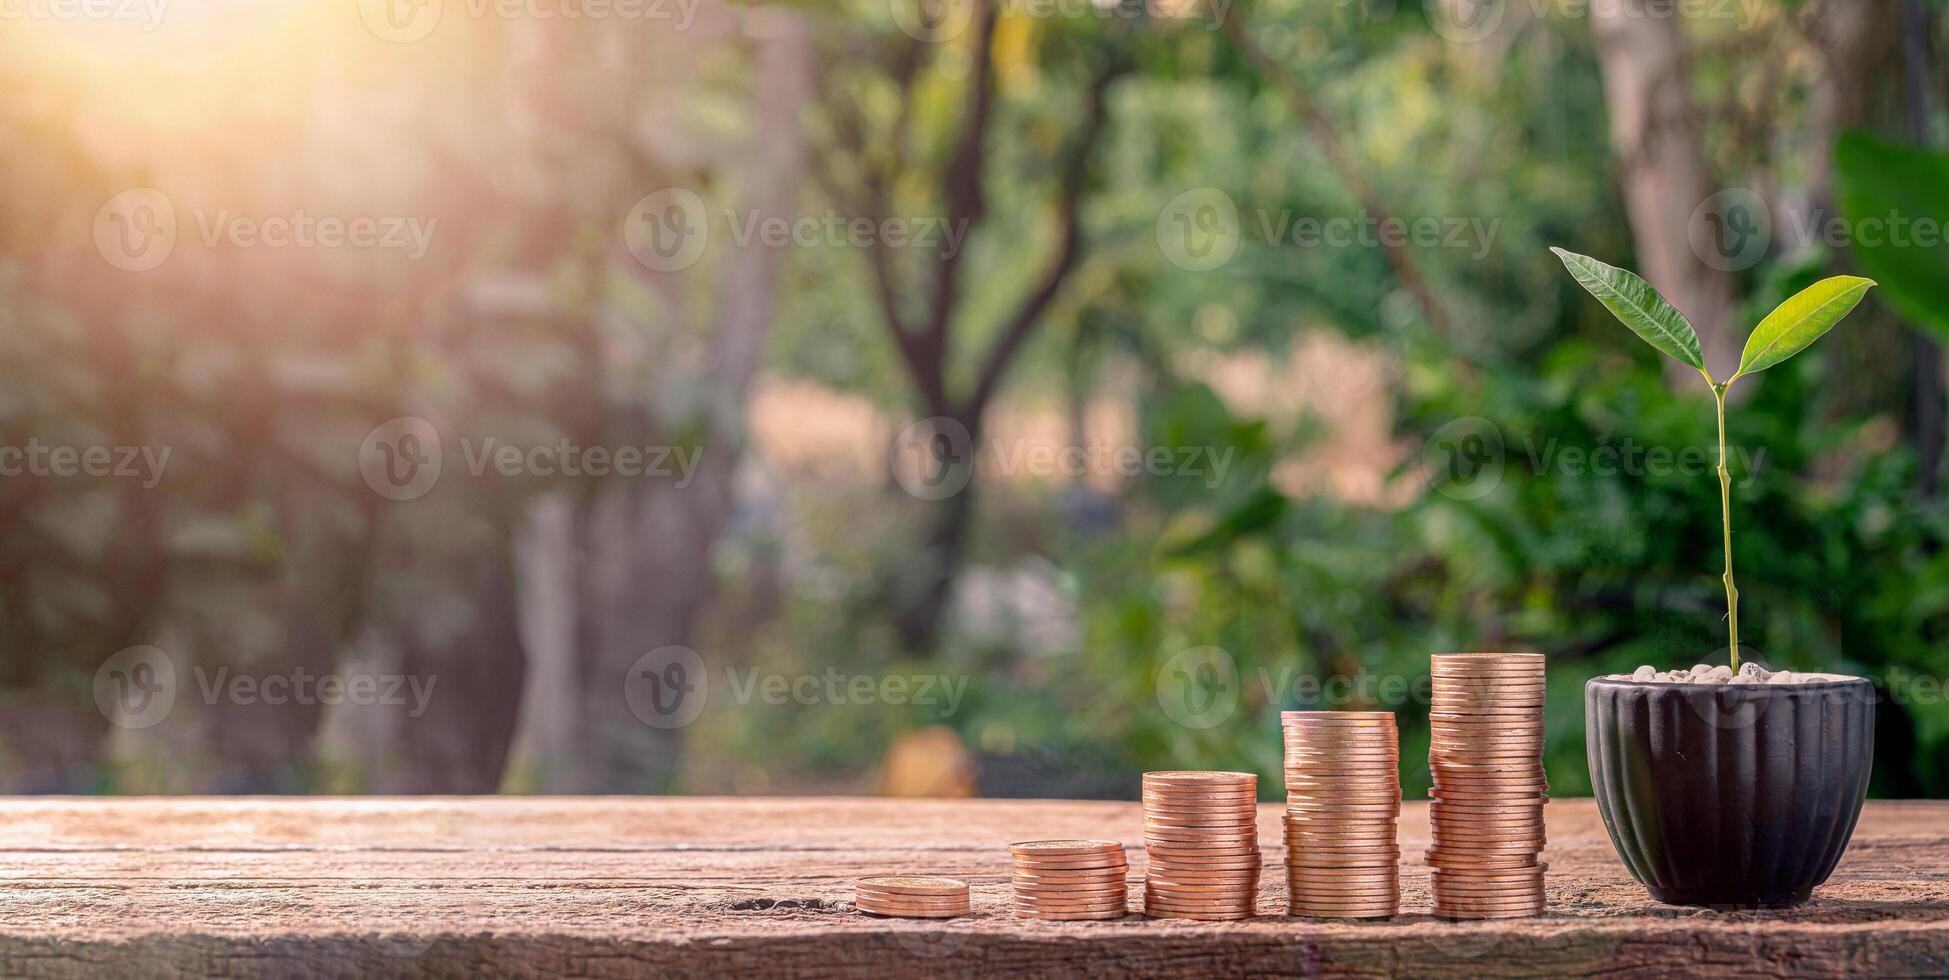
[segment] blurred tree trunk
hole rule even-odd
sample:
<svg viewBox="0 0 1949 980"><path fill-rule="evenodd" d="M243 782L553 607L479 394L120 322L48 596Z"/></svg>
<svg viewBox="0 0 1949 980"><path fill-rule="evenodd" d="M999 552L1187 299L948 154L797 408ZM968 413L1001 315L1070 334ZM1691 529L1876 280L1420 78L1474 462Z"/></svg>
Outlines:
<svg viewBox="0 0 1949 980"><path fill-rule="evenodd" d="M1825 0L1812 9L1806 33L1821 58L1821 75L1810 96L1808 173L1804 207L1808 214L1833 215L1833 145L1842 132L1863 123L1869 94L1877 74L1877 68L1891 52L1894 23L1882 5L1849 0ZM1812 227L1812 222L1776 223L1783 236L1783 250L1809 247L1818 243L1793 237Z"/></svg>
<svg viewBox="0 0 1949 980"><path fill-rule="evenodd" d="M498 542L479 553L470 613L462 630L448 635L427 636L419 623L401 624L399 666L408 679L429 692L423 715L392 718L399 735L389 769L374 780L376 793L492 794L500 791L520 712L526 664L516 601L513 560L509 547ZM397 715L408 709L391 704L382 709Z"/></svg>
<svg viewBox="0 0 1949 980"><path fill-rule="evenodd" d="M711 563L715 543L733 508L732 480L742 452L743 411L775 311L775 285L781 251L755 240L743 247L728 246L721 268L704 377L711 389L700 456L689 486L642 480L603 484L578 507L575 649L579 710L574 723L574 764L541 772L544 790L592 793L660 791L669 788L682 747L682 729L658 729L632 711L625 692L640 658L663 647L686 647L694 641L696 624L715 591ZM812 79L809 27L797 15L770 10L749 14L760 35L755 42L754 144L730 176L741 195L741 211L767 217L795 215L806 161L800 116ZM654 439L657 427L639 405L606 424L622 440Z"/></svg>
<svg viewBox="0 0 1949 980"><path fill-rule="evenodd" d="M1731 374L1741 338L1734 337L1728 323L1737 299L1733 275L1703 261L1691 244L1693 212L1716 192L1703 149L1700 121L1688 89L1681 19L1656 0L1619 0L1591 6L1590 17L1597 44L1626 209L1635 240L1638 270L1697 327L1708 368L1720 379Z"/></svg>
<svg viewBox="0 0 1949 980"><path fill-rule="evenodd" d="M922 547L911 562L893 572L885 589L896 608L894 621L904 647L917 654L934 647L954 583L966 558L966 543L975 515L973 469L983 440L983 419L1008 372L1081 259L1085 245L1081 217L1089 167L1108 116L1108 92L1113 83L1133 68L1121 50L1107 49L1086 82L1077 133L1054 162L1056 178L1051 202L1057 226L1056 244L972 368L963 373L952 370L957 335L967 327L962 300L968 247L940 256L925 284L904 285L888 242L875 240L867 247L881 318L933 433L958 444L965 435L966 459L938 458L933 476L967 481L958 491L930 501ZM971 237L988 217L985 186L992 160L988 140L999 94L994 50L1001 19L1000 4L977 0L971 6L973 38L969 76L944 162L930 172L917 165L909 139L922 69L947 46L917 40L901 45L883 68L903 101L903 112L885 145L876 145L865 112L842 83L844 64L822 72L822 101L831 116L832 144L820 148L821 181L853 219L880 222L894 215L896 191L903 186L925 186L944 207L947 224ZM957 373L972 380L964 386L950 382ZM963 467L971 472L949 476L947 470Z"/></svg>
<svg viewBox="0 0 1949 980"><path fill-rule="evenodd" d="M1938 491L1944 453L1945 417L1945 392L1943 350L1934 338L1921 330L1913 330L1911 341L1914 360L1915 406L1913 424L1914 439L1920 460L1920 489L1924 497L1932 499ZM1904 80L1910 137L1918 146L1927 147L1931 144L1929 82L1931 74L1929 43L1930 18L1920 0L1905 0L1902 7Z"/></svg>

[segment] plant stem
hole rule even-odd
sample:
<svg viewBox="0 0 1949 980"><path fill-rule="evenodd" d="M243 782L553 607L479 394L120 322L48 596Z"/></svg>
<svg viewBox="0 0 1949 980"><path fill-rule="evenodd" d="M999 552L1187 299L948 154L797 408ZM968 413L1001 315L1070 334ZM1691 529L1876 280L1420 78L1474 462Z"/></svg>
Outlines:
<svg viewBox="0 0 1949 980"><path fill-rule="evenodd" d="M1740 666L1738 639L1738 592L1734 583L1730 520L1730 474L1727 462L1725 408L1725 393L1729 383L1713 383L1718 425L1718 470L1722 501L1722 524L1724 545L1725 567L1723 578L1728 603L1729 647L1731 667L1736 674Z"/></svg>

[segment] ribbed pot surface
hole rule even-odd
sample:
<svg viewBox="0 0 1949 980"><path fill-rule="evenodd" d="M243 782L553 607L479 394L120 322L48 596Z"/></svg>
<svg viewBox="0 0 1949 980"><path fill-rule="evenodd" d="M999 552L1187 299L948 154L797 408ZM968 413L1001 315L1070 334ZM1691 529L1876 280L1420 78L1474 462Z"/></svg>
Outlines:
<svg viewBox="0 0 1949 980"><path fill-rule="evenodd" d="M1585 686L1588 759L1597 801L1616 849L1627 867L1658 901L1677 904L1750 907L1791 905L1805 900L1828 877L1847 845L1864 801L1872 765L1875 691L1865 679L1797 684L1678 684L1599 679Z"/></svg>

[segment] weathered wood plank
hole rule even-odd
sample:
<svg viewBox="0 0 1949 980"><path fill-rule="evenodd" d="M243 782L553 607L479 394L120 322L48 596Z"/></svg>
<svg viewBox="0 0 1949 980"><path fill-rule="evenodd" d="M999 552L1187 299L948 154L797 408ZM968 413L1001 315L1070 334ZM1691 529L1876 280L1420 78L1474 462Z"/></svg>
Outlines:
<svg viewBox="0 0 1949 980"><path fill-rule="evenodd" d="M478 798L430 800L0 800L0 976L555 976L712 975L756 971L812 976L1132 973L1460 976L1661 975L1675 971L1727 975L1949 975L1949 803L1873 803L1838 873L1808 906L1781 913L1720 913L1652 906L1616 860L1590 801L1555 801L1548 807L1551 915L1518 923L1452 924L1428 918L1427 807L1409 803L1402 818L1404 917L1387 923L1333 924L1284 918L1280 875L1264 877L1261 920L1213 925L1134 918L1110 923L1048 923L1017 919L1007 911L1007 841L1035 837L1111 837L1129 846L1135 884L1143 866L1140 817L1134 803L978 801ZM852 878L885 871L937 872L970 880L976 914L946 923L873 920L850 908ZM1260 828L1269 868L1284 860L1276 806L1262 807Z"/></svg>

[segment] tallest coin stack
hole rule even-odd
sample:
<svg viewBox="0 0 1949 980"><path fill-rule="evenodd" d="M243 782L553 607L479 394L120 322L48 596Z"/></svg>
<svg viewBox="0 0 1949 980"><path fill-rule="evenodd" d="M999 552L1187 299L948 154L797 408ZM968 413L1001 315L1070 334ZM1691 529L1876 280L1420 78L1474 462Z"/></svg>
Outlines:
<svg viewBox="0 0 1949 980"><path fill-rule="evenodd" d="M1544 906L1543 815L1547 789L1541 758L1543 744L1544 660L1539 653L1434 655L1430 753L1432 846L1429 852L1435 915L1451 918L1511 918L1538 915Z"/></svg>

